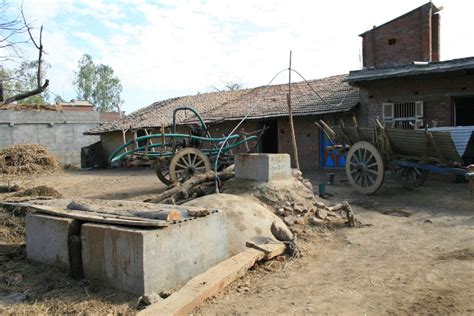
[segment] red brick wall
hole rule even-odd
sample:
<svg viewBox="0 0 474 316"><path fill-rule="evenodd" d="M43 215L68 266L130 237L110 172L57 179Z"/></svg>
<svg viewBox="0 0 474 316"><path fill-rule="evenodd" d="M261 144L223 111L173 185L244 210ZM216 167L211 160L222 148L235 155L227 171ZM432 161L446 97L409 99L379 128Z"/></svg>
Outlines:
<svg viewBox="0 0 474 316"><path fill-rule="evenodd" d="M319 132L317 128L313 123L318 118L313 116L307 116L305 117L295 117L294 119L296 138L299 153L300 167L304 170L319 168ZM278 151L281 153L287 153L292 156L292 148L288 118L278 118ZM214 124L210 124L210 129L211 133L214 137L221 136L222 133L227 133L235 126L237 122L223 122L225 123ZM258 120L245 121L243 125L246 131L253 131L261 128L260 123ZM294 167L294 162L292 157L292 165Z"/></svg>
<svg viewBox="0 0 474 316"><path fill-rule="evenodd" d="M92 106L78 106L62 105L62 110L65 112L92 112L94 111L94 107Z"/></svg>
<svg viewBox="0 0 474 316"><path fill-rule="evenodd" d="M432 61L439 61L441 52L440 51L440 22L441 16L438 14L434 14L436 15L432 15Z"/></svg>
<svg viewBox="0 0 474 316"><path fill-rule="evenodd" d="M221 123L213 124L208 124L209 131L212 137L216 138L223 137L223 135L226 135L232 131L238 123L240 121L229 121ZM257 130L261 128L257 121L245 121L237 130L234 134L241 134L243 128L246 133L249 133ZM234 150L233 148L233 153L246 152L248 148L243 144ZM255 145L255 141L248 142L249 149L253 149Z"/></svg>
<svg viewBox="0 0 474 316"><path fill-rule="evenodd" d="M342 115L314 116L294 117L295 133L301 170L312 170L320 168L320 133L314 122L321 118L331 125L335 124L341 117L347 122L351 121L352 114ZM278 149L279 153L288 153L292 158L292 167L296 167L293 158L293 154L289 124L289 119L286 117L278 119ZM210 131L213 137L219 137L228 132L235 126L237 122L226 122L215 124L209 124ZM256 120L245 121L243 126L247 132L256 130L261 128L260 121ZM240 151L243 151L243 146Z"/></svg>
<svg viewBox="0 0 474 316"><path fill-rule="evenodd" d="M382 117L382 103L389 102L395 103L413 101L424 101L424 122L432 126L432 120L436 120L439 126L449 126L453 125L453 106L452 99L456 96L474 96L474 74L460 74L456 75L427 78L415 78L411 79L407 78L379 80L375 82L361 84L361 108L359 112L361 125L372 124L375 117Z"/></svg>
<svg viewBox="0 0 474 316"><path fill-rule="evenodd" d="M394 20L363 34L363 59L364 67L384 67L404 64L408 64L414 61L439 61L439 15L433 15L431 5L425 5ZM390 39L395 39L395 44L389 45Z"/></svg>
<svg viewBox="0 0 474 316"><path fill-rule="evenodd" d="M303 117L294 117L295 133L299 160L301 169L306 170L315 169L319 168L319 130L313 123L318 119L313 116L307 116ZM278 120L278 132L279 130L278 147L280 153L288 153L292 158L292 165L295 167L293 156L293 151L292 147L289 120L288 118L282 118Z"/></svg>

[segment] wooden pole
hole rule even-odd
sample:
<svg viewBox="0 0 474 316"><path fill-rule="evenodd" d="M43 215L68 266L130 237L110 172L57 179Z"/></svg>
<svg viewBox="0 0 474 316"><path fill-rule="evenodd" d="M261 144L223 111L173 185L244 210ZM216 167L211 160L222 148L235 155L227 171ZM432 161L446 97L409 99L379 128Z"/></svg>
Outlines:
<svg viewBox="0 0 474 316"><path fill-rule="evenodd" d="M117 107L119 113L121 129L122 132L123 144L126 144L126 132L124 128L124 119L123 114L121 110L120 104L118 104ZM128 151L127 147L125 147L125 151Z"/></svg>
<svg viewBox="0 0 474 316"><path fill-rule="evenodd" d="M290 51L289 66L289 79L287 99L288 105L289 118L290 128L291 138L293 150L293 155L295 162L295 168L300 169L296 140L292 114L291 97L291 69L292 51Z"/></svg>

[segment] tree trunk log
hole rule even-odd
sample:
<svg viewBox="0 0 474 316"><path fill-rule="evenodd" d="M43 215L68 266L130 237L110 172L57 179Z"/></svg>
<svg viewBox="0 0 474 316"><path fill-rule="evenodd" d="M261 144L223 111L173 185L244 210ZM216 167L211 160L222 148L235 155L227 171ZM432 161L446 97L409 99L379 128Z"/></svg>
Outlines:
<svg viewBox="0 0 474 316"><path fill-rule="evenodd" d="M199 174L194 176L188 180L182 183L180 183L158 195L157 197L146 200L144 202L158 203L162 203L167 202L171 199L175 203L180 200L184 199L188 199L194 192L201 191L205 193L203 194L208 194L209 190L201 186L207 182L211 182L214 186L215 174L212 170L207 173L205 174ZM224 181L234 177L234 172L219 172L217 175L220 181Z"/></svg>

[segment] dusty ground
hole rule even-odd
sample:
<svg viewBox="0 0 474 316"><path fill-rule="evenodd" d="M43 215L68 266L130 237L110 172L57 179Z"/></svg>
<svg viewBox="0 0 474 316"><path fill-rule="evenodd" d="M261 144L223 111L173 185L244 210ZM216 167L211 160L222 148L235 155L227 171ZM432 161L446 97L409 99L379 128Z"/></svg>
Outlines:
<svg viewBox="0 0 474 316"><path fill-rule="evenodd" d="M339 182L342 178L338 173L335 185L328 186L327 191L334 195L328 200L329 204L347 200L352 204L357 219L365 226L358 228L333 230L309 228L300 243L305 253L304 258L280 262L274 261L257 267L242 279L195 311L202 314L385 314L474 314L474 196L469 196L466 184L453 183L451 178L436 177L417 190L407 191L389 181L376 195L368 197L353 192L346 182ZM19 236L0 235L0 296L15 292L26 292L30 296L26 303L0 307L0 312L49 312L76 313L80 312L113 313L133 312L138 299L85 281L75 281L57 271L25 261L20 231ZM142 200L163 190L152 170L130 170L72 171L23 181L20 186L27 187L46 185L53 187L66 198L80 197L87 198ZM48 282L48 277L61 275L62 283ZM315 187L319 182L318 175L304 174L310 177ZM11 227L4 218L0 230ZM29 272L19 277L25 271Z"/></svg>
<svg viewBox="0 0 474 316"><path fill-rule="evenodd" d="M474 314L474 196L469 197L466 184L451 183L451 178L436 177L417 190L407 191L392 183L387 183L375 196L367 197L353 192L347 184L336 181L336 185L328 186L327 191L334 194L332 201L348 200L354 208L357 219L367 226L331 231L326 229L310 232L311 237L302 242L306 255L299 260L281 263L276 262L260 267L218 296L201 307L198 312L204 314L344 314L398 314ZM312 176L313 185L319 183L317 176Z"/></svg>

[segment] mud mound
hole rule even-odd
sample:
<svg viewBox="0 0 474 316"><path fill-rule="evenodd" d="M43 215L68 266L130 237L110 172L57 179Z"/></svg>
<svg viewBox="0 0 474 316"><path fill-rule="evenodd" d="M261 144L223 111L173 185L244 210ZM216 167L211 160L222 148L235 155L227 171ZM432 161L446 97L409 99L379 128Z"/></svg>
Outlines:
<svg viewBox="0 0 474 316"><path fill-rule="evenodd" d="M286 229L287 233L291 234L286 226L279 217L274 214L268 209L252 198L221 193L204 196L183 204L189 206L193 206L209 208L217 208L223 211L226 216L228 228L229 252L234 255L246 249L246 241L252 241L258 244L269 240L277 242L271 230L272 223L282 230Z"/></svg>
<svg viewBox="0 0 474 316"><path fill-rule="evenodd" d="M37 144L16 144L0 150L0 172L6 175L23 177L24 176L35 175L50 174L60 169L60 165L58 161L44 146Z"/></svg>
<svg viewBox="0 0 474 316"><path fill-rule="evenodd" d="M240 195L252 195L254 196L264 203L275 208L280 207L285 202L302 204L305 208L312 208L314 203L316 200L313 192L300 181L294 178L265 182L259 182L251 181L235 178L233 178L225 183L225 184L221 191L225 193Z"/></svg>

